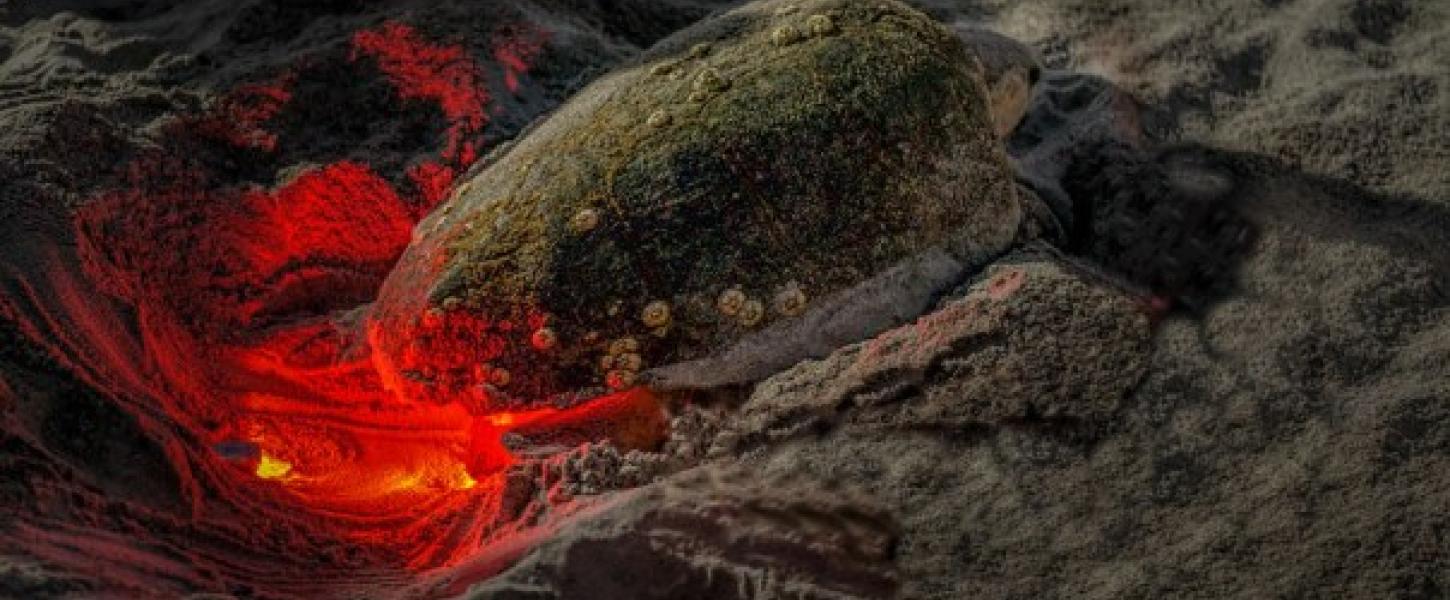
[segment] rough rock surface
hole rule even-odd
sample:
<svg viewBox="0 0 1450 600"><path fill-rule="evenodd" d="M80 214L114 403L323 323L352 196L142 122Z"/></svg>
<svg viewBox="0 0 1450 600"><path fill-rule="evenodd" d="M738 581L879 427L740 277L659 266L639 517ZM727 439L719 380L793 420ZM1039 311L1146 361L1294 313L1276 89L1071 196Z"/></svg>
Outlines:
<svg viewBox="0 0 1450 600"><path fill-rule="evenodd" d="M929 250L963 264L978 264L1011 244L1021 215L1002 145L995 134L979 64L950 30L896 1L871 2L773 0L747 4L667 38L635 62L595 82L526 134L418 227L420 237L385 283L379 299L375 340L402 382L430 383L427 374L455 368L436 359L500 365L514 374L508 388L524 398L546 397L582 388L632 381L642 369L716 355L758 328L784 324L811 306ZM757 364L730 383L746 382L794 362L797 356ZM485 343L454 344L458 328ZM439 310L441 326L421 316ZM549 344L531 343L546 328Z"/></svg>
<svg viewBox="0 0 1450 600"><path fill-rule="evenodd" d="M740 470L701 467L612 499L612 504L546 542L510 570L472 589L464 597L483 599L657 599L686 598L715 600L789 597L826 600L891 598L898 584L891 560L895 539L894 521L862 496L796 479L763 480Z"/></svg>

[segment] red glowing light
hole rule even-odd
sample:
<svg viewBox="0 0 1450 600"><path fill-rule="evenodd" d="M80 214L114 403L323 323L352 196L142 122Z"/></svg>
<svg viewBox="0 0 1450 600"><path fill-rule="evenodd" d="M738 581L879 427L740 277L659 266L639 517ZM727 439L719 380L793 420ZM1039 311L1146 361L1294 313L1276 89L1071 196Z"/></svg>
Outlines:
<svg viewBox="0 0 1450 600"><path fill-rule="evenodd" d="M452 184L456 174L454 169L434 162L424 162L409 169L408 176L418 190L422 200L422 205L429 208L436 206L444 200Z"/></svg>
<svg viewBox="0 0 1450 600"><path fill-rule="evenodd" d="M546 32L532 29L527 29L495 38L492 51L493 59L504 67L506 88L512 93L519 93L519 77L528 73L535 58L542 50L547 38Z"/></svg>
<svg viewBox="0 0 1450 600"><path fill-rule="evenodd" d="M266 123L278 114L284 105L293 98L289 88L295 79L290 74L271 82L243 86L224 97L212 111L199 117L183 119L178 123L180 130L201 136L213 138L239 148L250 148L268 151L275 151L277 136L265 128Z"/></svg>
<svg viewBox="0 0 1450 600"><path fill-rule="evenodd" d="M402 562L418 568L437 566L475 551L489 529L481 505L498 489L502 470L515 460L501 440L505 434L569 445L607 437L626 448L648 448L663 436L664 418L657 401L642 389L615 394L568 409L503 409L481 399L462 374L502 354L504 345L528 341L548 319L535 311L498 319L449 313L446 325L454 335L416 346L426 353L406 365L385 364L375 350L386 334L367 316L379 286L407 247L418 218L441 200L478 154L491 100L484 73L493 72L516 94L546 38L543 34L516 28L494 40L487 70L459 46L433 44L408 25L389 23L353 35L351 61L373 60L403 103L432 103L448 122L441 150L412 162L401 190L366 163L344 160L307 169L273 186L238 185L197 159L156 151L127 164L121 188L97 197L76 215L74 257L59 249L39 260L50 266L36 281L21 327L94 385L121 399L163 443L191 493L196 519L207 515L206 498L225 497L230 511L257 510L260 519L276 516L277 505L298 510L348 541L388 546ZM234 91L203 115L178 119L165 134L270 156L279 151L274 119L293 101L297 73ZM428 394L416 393L413 369L438 368ZM490 365L491 373L513 370L516 390L531 364Z"/></svg>
<svg viewBox="0 0 1450 600"><path fill-rule="evenodd" d="M368 56L376 60L380 69L392 79L401 98L405 100L422 100L435 102L444 113L450 124L443 156L451 160L459 160L474 151L472 136L483 130L487 122L485 108L490 100L481 70L460 46L434 45L424 40L415 29L405 24L389 22L376 29L361 31L353 36L354 57Z"/></svg>

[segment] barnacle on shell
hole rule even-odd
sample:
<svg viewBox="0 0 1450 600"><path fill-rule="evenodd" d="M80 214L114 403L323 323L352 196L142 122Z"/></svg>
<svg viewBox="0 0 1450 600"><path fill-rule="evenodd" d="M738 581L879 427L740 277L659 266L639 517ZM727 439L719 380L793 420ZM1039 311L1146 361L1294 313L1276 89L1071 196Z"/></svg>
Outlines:
<svg viewBox="0 0 1450 600"><path fill-rule="evenodd" d="M614 390L622 390L633 386L637 378L636 372L621 370L615 370L609 372L606 376L605 381L607 386Z"/></svg>
<svg viewBox="0 0 1450 600"><path fill-rule="evenodd" d="M837 32L837 28L834 22L829 15L823 14L818 14L810 16L805 23L813 35L824 36L831 35Z"/></svg>
<svg viewBox="0 0 1450 600"><path fill-rule="evenodd" d="M736 317L749 298L739 289L729 289L722 293L717 300L716 305L717 310L723 315L727 317Z"/></svg>
<svg viewBox="0 0 1450 600"><path fill-rule="evenodd" d="M706 68L699 73L694 80L693 84L693 89L698 92L715 93L721 92L729 87L729 83L724 79L716 69L710 68Z"/></svg>
<svg viewBox="0 0 1450 600"><path fill-rule="evenodd" d="M492 369L489 376L489 383L494 386L499 387L507 387L511 381L511 373L506 369L500 367Z"/></svg>
<svg viewBox="0 0 1450 600"><path fill-rule="evenodd" d="M592 230L598 226L600 221L600 216L597 210L590 208L586 208L577 212L570 220L569 224L571 229L577 233L584 233Z"/></svg>
<svg viewBox="0 0 1450 600"><path fill-rule="evenodd" d="M542 351L546 351L551 349L556 346L558 341L557 334L552 328L546 327L541 327L533 332L530 339L531 345L536 349Z"/></svg>
<svg viewBox="0 0 1450 600"><path fill-rule="evenodd" d="M771 36L772 42L779 46L787 46L800 41L804 37L798 29L791 25L784 25L777 28L773 31Z"/></svg>
<svg viewBox="0 0 1450 600"><path fill-rule="evenodd" d="M669 304L663 301L654 301L645 306L641 313L640 320L648 328L655 329L667 326L671 323L672 319L671 310Z"/></svg>
<svg viewBox="0 0 1450 600"><path fill-rule="evenodd" d="M616 355L638 352L639 348L638 341L632 337L623 337L613 341L609 348L609 354Z"/></svg>
<svg viewBox="0 0 1450 600"><path fill-rule="evenodd" d="M643 365L642 357L636 353L627 353L616 356L613 365L616 370L640 371Z"/></svg>
<svg viewBox="0 0 1450 600"><path fill-rule="evenodd" d="M759 300L751 299L745 302L741 307L738 315L738 319L741 324L747 327L752 327L760 323L764 316L765 312L765 307Z"/></svg>
<svg viewBox="0 0 1450 600"><path fill-rule="evenodd" d="M777 313L786 316L796 316L804 312L807 303L807 299L804 293L797 284L792 283L776 295L773 301L774 308Z"/></svg>

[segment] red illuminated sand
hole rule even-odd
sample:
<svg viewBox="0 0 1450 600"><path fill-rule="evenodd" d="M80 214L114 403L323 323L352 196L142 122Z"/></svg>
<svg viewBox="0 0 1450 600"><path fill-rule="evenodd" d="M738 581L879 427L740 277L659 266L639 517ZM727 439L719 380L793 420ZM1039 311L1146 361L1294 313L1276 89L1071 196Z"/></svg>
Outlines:
<svg viewBox="0 0 1450 600"><path fill-rule="evenodd" d="M300 531L288 546L330 539L375 546L388 563L420 570L451 565L482 549L505 530L494 518L503 471L515 461L501 440L508 431L575 444L609 437L624 447L649 448L664 436L664 415L657 400L642 390L627 391L566 409L492 407L476 390L446 387L424 399L411 395L396 370L379 367L362 322L379 285L410 241L413 224L442 200L457 176L478 158L494 101L485 83L493 72L510 94L520 89L547 36L518 27L495 35L488 64L479 64L460 46L434 43L406 24L387 23L353 35L350 61L369 61L390 82L402 107L434 105L447 121L437 155L417 160L395 180L358 161L341 160L303 170L269 189L235 184L189 157L155 151L128 164L123 186L91 201L74 221L81 278L59 257L47 283L60 293L60 314L77 327L48 326L67 333L55 353L98 389L107 390L162 443L189 493L196 527L218 531L272 524ZM271 155L282 149L272 121L294 98L295 73L236 90L205 114L177 120L165 134L204 145ZM135 319L134 329L90 299L90 288L117 300ZM440 346L432 365L474 355ZM44 323L26 329L40 338ZM66 564L66 554L48 556Z"/></svg>

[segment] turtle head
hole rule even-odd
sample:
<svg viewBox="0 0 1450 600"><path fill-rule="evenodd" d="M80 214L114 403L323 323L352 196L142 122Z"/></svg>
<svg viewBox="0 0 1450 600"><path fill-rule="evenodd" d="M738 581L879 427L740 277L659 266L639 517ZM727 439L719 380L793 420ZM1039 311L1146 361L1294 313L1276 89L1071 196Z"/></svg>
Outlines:
<svg viewBox="0 0 1450 600"><path fill-rule="evenodd" d="M995 129L999 137L1004 139L1010 135L1025 114L1033 86L1041 76L1042 66L1035 52L1024 44L1001 34L983 28L962 26L957 28L957 33L981 65L983 78L987 86Z"/></svg>

